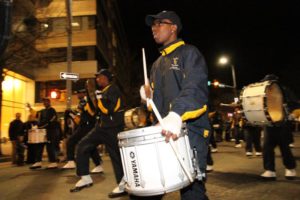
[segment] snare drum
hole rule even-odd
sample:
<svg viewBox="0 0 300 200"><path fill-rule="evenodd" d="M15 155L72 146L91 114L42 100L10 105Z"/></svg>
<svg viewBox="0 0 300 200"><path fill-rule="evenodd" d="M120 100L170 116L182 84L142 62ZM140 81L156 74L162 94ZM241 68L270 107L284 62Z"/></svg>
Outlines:
<svg viewBox="0 0 300 200"><path fill-rule="evenodd" d="M146 126L147 122L147 115L145 110L139 107L137 107L132 109L131 109L125 112L124 116L124 120L126 128L130 129L139 128L137 127L142 127Z"/></svg>
<svg viewBox="0 0 300 200"><path fill-rule="evenodd" d="M241 104L243 109L244 117L248 120L250 124L259 125L272 125L273 123L280 122L284 119L283 96L280 88L276 82L270 81L263 81L265 82L254 83L244 87L241 93Z"/></svg>
<svg viewBox="0 0 300 200"><path fill-rule="evenodd" d="M32 144L39 143L43 143L47 142L46 135L46 129L30 129L28 132L28 143Z"/></svg>
<svg viewBox="0 0 300 200"><path fill-rule="evenodd" d="M172 149L170 144L165 142L165 138L161 133L162 129L158 126L150 127L121 132L118 136L124 174L124 178L126 183L125 188L128 193L138 196L149 196L162 194L180 189L189 185L191 183L183 170ZM192 153L189 142L188 136L183 132L178 139L174 143L184 163L191 175L194 180L196 175L192 162Z"/></svg>

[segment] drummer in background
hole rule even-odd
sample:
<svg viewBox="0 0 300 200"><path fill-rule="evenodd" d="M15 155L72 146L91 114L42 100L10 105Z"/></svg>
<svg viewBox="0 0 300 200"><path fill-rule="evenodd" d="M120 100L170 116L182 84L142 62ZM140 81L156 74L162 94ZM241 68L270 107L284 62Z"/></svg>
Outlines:
<svg viewBox="0 0 300 200"><path fill-rule="evenodd" d="M46 129L47 137L47 141L46 146L48 157L50 163L47 167L46 169L54 169L58 167L57 165L56 150L56 146L59 135L59 131L57 128L57 115L56 111L52 106L51 108L50 99L48 98L43 98L43 103L45 108L40 111L39 114L38 124L38 128L42 129ZM36 154L35 163L29 168L32 169L37 169L42 167L42 159L43 151L45 144L46 143L41 143L36 145Z"/></svg>
<svg viewBox="0 0 300 200"><path fill-rule="evenodd" d="M264 135L263 156L263 164L265 171L261 176L262 178L270 180L276 180L275 163L275 154L274 150L277 145L280 147L283 163L286 168L285 173L285 177L288 179L294 179L296 176L296 164L295 159L293 155L289 146L289 140L288 135L292 134L292 130L291 123L288 118L290 111L294 109L294 106L298 104L296 99L294 100L283 85L279 84L283 94L284 109L286 118L281 122L276 123L278 124L273 124L273 126L269 126L265 127ZM260 81L272 81L278 83L278 77L272 74L268 74Z"/></svg>
<svg viewBox="0 0 300 200"><path fill-rule="evenodd" d="M77 127L72 135L68 138L67 143L67 160L68 162L64 165L62 169L73 169L76 167L75 162L75 148L79 141L85 136L94 128L96 120L95 113L96 115L95 111L91 109L90 103L88 103L88 100L86 96L86 89L82 89L77 91L77 96L79 100L78 109L80 114L80 118L78 127ZM99 173L103 172L103 169L101 165L102 160L98 152L98 151L96 146L92 152L91 151L91 156L96 167L90 172L95 173Z"/></svg>
<svg viewBox="0 0 300 200"><path fill-rule="evenodd" d="M241 148L242 146L241 141L243 138L242 122L242 117L241 112L239 107L235 107L234 109L232 121L231 127L233 131L234 135L235 143L235 148Z"/></svg>
<svg viewBox="0 0 300 200"><path fill-rule="evenodd" d="M121 93L119 89L112 81L113 78L111 73L106 69L101 69L96 75L96 81L99 88L96 92L99 118L95 126L78 144L76 164L77 166L77 175L82 178L76 183L75 188L71 189L70 192L77 192L84 188L89 187L93 185L93 181L89 173L89 158L90 154L99 144L104 143L111 159L117 183L121 182L123 175L123 171L121 158L119 149L118 145L118 141L117 137L118 133L124 130L124 117L123 102L121 98ZM126 194L126 192L119 190L119 187L116 187L114 191L108 195L110 197L114 197Z"/></svg>
<svg viewBox="0 0 300 200"><path fill-rule="evenodd" d="M202 200L207 199L205 185L205 174L210 131L210 127L207 108L208 99L207 70L206 64L203 56L196 47L185 43L183 40L177 37L182 28L181 20L175 12L171 11L163 11L155 15L150 15L146 16L146 24L151 27L153 36L156 43L163 46L159 49L162 55L153 63L150 80L151 89L147 86L142 86L141 91L141 98L150 97L152 92L154 102L163 119L164 127L163 134L168 142L171 139L176 140L181 131L182 123L186 122L191 148L196 148L199 161L199 166L203 176L202 180L196 180L190 185L181 190L181 199L190 200ZM162 196L150 197L148 199L161 199ZM132 199L143 199L143 197L137 197L131 196Z"/></svg>

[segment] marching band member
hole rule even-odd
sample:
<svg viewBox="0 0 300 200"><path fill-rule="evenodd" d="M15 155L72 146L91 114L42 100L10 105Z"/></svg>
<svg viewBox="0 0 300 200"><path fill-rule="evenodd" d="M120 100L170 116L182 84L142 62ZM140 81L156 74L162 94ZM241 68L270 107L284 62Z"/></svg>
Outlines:
<svg viewBox="0 0 300 200"><path fill-rule="evenodd" d="M59 133L57 129L57 125L56 122L57 118L57 114L54 108L52 106L51 108L50 99L48 98L43 98L43 103L45 108L40 111L39 113L38 128L42 128L46 129L47 137L47 141L46 146L48 157L50 163L47 167L47 169L53 169L57 168L57 160L55 151ZM41 160L42 162L42 156L45 143L41 143L36 145L36 158L35 163L29 168L32 169L37 169L42 167Z"/></svg>
<svg viewBox="0 0 300 200"><path fill-rule="evenodd" d="M100 90L96 92L99 113L99 117L98 121L93 129L80 141L78 145L76 162L77 168L77 175L82 178L76 183L75 188L71 189L70 192L75 192L79 191L84 188L89 187L93 185L93 181L89 173L89 155L99 144L104 143L111 159L117 183L121 182L123 175L122 163L118 145L118 141L117 136L119 132L123 131L124 127L124 117L123 102L121 98L121 93L119 89L116 85L112 83L112 74L106 69L101 69L96 75L96 80L98 87L99 85ZM115 192L108 195L113 198L115 194L120 195L127 194L123 191L113 191Z"/></svg>
<svg viewBox="0 0 300 200"><path fill-rule="evenodd" d="M208 119L207 105L208 101L207 74L207 68L203 56L195 46L189 45L177 37L182 28L181 20L176 13L172 11L163 11L155 15L150 15L146 16L146 24L151 27L154 39L156 43L162 45L160 49L161 55L154 63L152 67L150 81L151 89L145 86L140 90L141 96L150 98L151 90L153 91L153 100L163 118L164 128L163 132L167 141L171 139L177 139L182 127L182 123L186 122L191 148L196 148L199 160L199 166L203 176L202 180L196 180L190 185L181 190L181 199L188 200L202 200L207 199L204 180L206 167L206 158L208 150L210 126ZM139 197L131 196L131 199L141 199L144 197ZM160 199L162 196L150 197L150 199Z"/></svg>
<svg viewBox="0 0 300 200"><path fill-rule="evenodd" d="M283 85L279 84L283 94L285 113L286 118L281 122L277 123L272 126L266 126L264 129L264 134L263 157L263 165L265 172L261 174L261 178L269 180L276 180L275 161L275 154L274 150L277 144L280 148L283 163L286 168L285 173L285 177L288 179L294 179L296 176L296 162L291 150L289 146L289 137L288 139L289 134L292 134L292 130L291 123L288 118L290 111L294 109L297 104L297 100L292 97L287 90ZM273 74L268 74L260 81L267 81L267 80L271 81L278 82L278 77Z"/></svg>
<svg viewBox="0 0 300 200"><path fill-rule="evenodd" d="M68 138L67 143L67 159L68 161L66 165L64 165L62 169L73 169L76 167L75 162L75 148L79 141L93 129L95 125L96 119L95 115L95 111L92 110L90 104L87 99L85 89L77 91L77 96L79 100L78 110L80 113L80 118L78 127L77 127L72 135ZM97 147L95 147L95 148L91 153L91 157L96 167L90 172L95 173L99 173L103 172L103 169L101 165L102 161L97 149Z"/></svg>

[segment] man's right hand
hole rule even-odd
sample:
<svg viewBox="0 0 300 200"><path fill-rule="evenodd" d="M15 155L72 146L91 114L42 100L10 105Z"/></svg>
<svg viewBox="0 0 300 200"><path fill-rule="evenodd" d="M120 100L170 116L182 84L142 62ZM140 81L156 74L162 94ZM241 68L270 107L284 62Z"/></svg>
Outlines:
<svg viewBox="0 0 300 200"><path fill-rule="evenodd" d="M149 99L152 99L153 92L152 91L150 85L142 85L140 89L140 95L142 100L146 101L147 97Z"/></svg>

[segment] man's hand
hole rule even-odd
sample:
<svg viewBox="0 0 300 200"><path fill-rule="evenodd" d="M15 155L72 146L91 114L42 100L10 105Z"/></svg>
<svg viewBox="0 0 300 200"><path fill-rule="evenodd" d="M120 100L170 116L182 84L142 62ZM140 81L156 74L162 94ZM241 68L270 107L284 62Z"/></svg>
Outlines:
<svg viewBox="0 0 300 200"><path fill-rule="evenodd" d="M147 97L149 99L152 99L153 92L152 91L150 85L142 85L140 89L140 95L142 100L145 101L146 101Z"/></svg>
<svg viewBox="0 0 300 200"><path fill-rule="evenodd" d="M181 118L177 113L173 112L169 112L169 114L164 118L163 119L163 127L162 134L166 137L166 141L167 143L170 139L171 137L173 140L177 140L180 133L181 132L182 122Z"/></svg>

